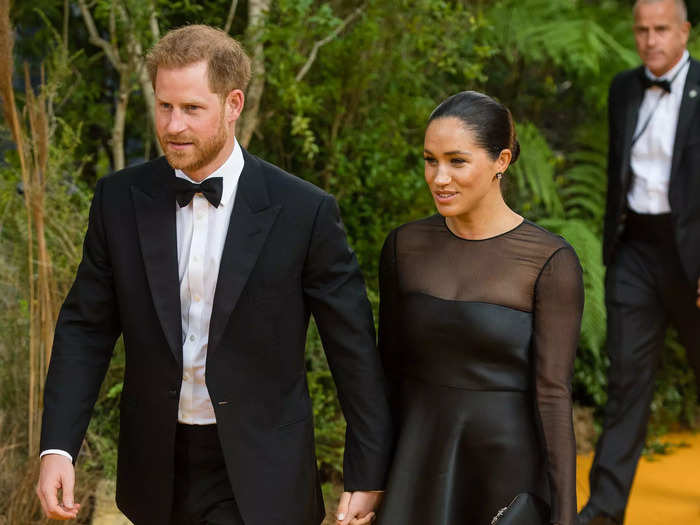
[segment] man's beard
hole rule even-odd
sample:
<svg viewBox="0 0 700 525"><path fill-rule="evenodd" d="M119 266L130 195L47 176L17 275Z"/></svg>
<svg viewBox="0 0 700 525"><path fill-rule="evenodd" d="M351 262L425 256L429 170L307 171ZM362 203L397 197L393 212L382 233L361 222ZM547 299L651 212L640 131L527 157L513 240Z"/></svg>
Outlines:
<svg viewBox="0 0 700 525"><path fill-rule="evenodd" d="M196 137L191 137L185 134L179 135L165 135L158 138L165 153L166 159L173 168L181 170L186 173L197 171L214 160L224 146L228 138L228 134L224 124L223 115L219 122L219 128L214 136L207 138L204 142L200 142ZM182 151L170 150L167 146L169 141L185 143L192 143L191 151Z"/></svg>

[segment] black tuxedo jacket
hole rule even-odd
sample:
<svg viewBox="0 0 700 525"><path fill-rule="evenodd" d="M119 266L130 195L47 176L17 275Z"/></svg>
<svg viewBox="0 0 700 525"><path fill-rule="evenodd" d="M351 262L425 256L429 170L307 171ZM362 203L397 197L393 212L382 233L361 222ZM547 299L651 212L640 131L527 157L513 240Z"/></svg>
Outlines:
<svg viewBox="0 0 700 525"><path fill-rule="evenodd" d="M690 64L677 126L669 190L669 197L674 224L676 243L687 278L696 286L700 273L700 62L692 60ZM625 226L627 195L631 184L630 163L632 142L644 93L644 88L641 80L644 74L644 67L622 72L615 77L610 87L608 103L609 125L608 186L603 249L605 265L611 263L615 255L615 250Z"/></svg>
<svg viewBox="0 0 700 525"><path fill-rule="evenodd" d="M392 445L391 426L382 371L375 345L372 316L356 258L348 246L334 198L315 187L245 152L244 160L219 272L210 327L206 372L206 381L215 412L228 474L246 525L308 525L322 522L324 511L315 458L312 413L305 372L305 341L310 312L316 319L347 422L344 474L346 490L383 489ZM59 316L46 386L41 449L64 449L76 458L117 337L123 333L126 353L118 460L117 504L136 525L169 524L173 493L174 445L182 371L182 340L176 240L176 199L169 183L175 174L163 157L99 180L92 205L82 261Z"/></svg>

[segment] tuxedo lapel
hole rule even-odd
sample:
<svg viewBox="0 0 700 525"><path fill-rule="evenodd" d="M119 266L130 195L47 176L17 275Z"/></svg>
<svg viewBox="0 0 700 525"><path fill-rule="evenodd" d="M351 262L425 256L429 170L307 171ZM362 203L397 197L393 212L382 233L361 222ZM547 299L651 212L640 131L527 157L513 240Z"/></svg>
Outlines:
<svg viewBox="0 0 700 525"><path fill-rule="evenodd" d="M638 120L640 107L642 103L644 92L641 77L644 73L643 68L638 68L638 75L633 76L627 94L627 101L625 109L623 152L621 168L622 185L625 195L629 187L631 176L630 164L632 144Z"/></svg>
<svg viewBox="0 0 700 525"><path fill-rule="evenodd" d="M222 337L229 318L234 309L242 291L246 284L270 230L282 206L271 206L264 177L264 168L258 159L243 150L244 160L244 167L240 177L221 260L214 299L210 327L208 353L216 351Z"/></svg>
<svg viewBox="0 0 700 525"><path fill-rule="evenodd" d="M178 270L175 195L169 180L175 175L172 169L163 158L157 165L154 175L142 185L133 185L131 189L135 210L140 245L152 299L166 339L177 362L182 362L181 310L179 292L179 275Z"/></svg>
<svg viewBox="0 0 700 525"><path fill-rule="evenodd" d="M680 109L675 139L671 173L671 182L677 173L682 151L686 143L688 134L692 120L695 116L700 98L700 63L691 60Z"/></svg>

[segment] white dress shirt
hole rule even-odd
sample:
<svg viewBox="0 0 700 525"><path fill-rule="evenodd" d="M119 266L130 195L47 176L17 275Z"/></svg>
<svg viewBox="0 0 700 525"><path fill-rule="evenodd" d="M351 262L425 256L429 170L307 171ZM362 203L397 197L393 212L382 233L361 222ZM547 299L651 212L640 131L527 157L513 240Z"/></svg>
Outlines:
<svg viewBox="0 0 700 525"><path fill-rule="evenodd" d="M241 149L236 140L232 153L220 168L206 178L223 177L223 189L221 203L215 209L202 194L196 194L190 203L181 209L175 202L176 213L177 245L183 342L183 377L179 400L178 421L187 424L211 424L216 422L214 411L205 382L205 374L210 322L220 263L239 179L244 163ZM182 171L176 169L175 176L190 180Z"/></svg>
<svg viewBox="0 0 700 525"><path fill-rule="evenodd" d="M661 77L656 77L646 68L645 73L651 79L672 80L671 93L667 93L660 88L654 87L646 90L640 109L634 137L641 132L650 115L653 115L648 125L632 148L631 155L631 167L634 177L627 198L629 208L638 213L649 214L670 213L671 209L668 194L677 124L689 67L689 54L687 49L680 61L669 71Z"/></svg>
<svg viewBox="0 0 700 525"><path fill-rule="evenodd" d="M209 333L209 327L220 263L239 179L244 163L242 151L236 140L232 153L221 167L206 178L223 177L222 199L218 207L214 207L200 194L196 194L188 205L182 208L175 202L176 216L177 245L183 345L183 376L178 409L178 421L187 424L211 424L216 422L214 411L205 382L206 361ZM72 456L64 450L49 449L41 452L41 457L47 454L60 454L72 460ZM175 176L195 182L180 170L175 170Z"/></svg>

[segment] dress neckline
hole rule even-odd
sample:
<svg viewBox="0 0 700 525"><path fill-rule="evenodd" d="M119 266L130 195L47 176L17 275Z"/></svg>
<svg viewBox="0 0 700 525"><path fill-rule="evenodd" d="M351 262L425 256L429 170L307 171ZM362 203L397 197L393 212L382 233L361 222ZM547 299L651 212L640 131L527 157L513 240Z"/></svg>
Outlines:
<svg viewBox="0 0 700 525"><path fill-rule="evenodd" d="M528 221L524 217L522 221L512 228L501 233L493 236L481 239L470 239L464 238L458 235L451 230L447 224L446 217L442 216L438 214L439 218L440 216L444 227L451 236L461 241L470 242L482 242L496 239L514 232L523 226Z"/></svg>

